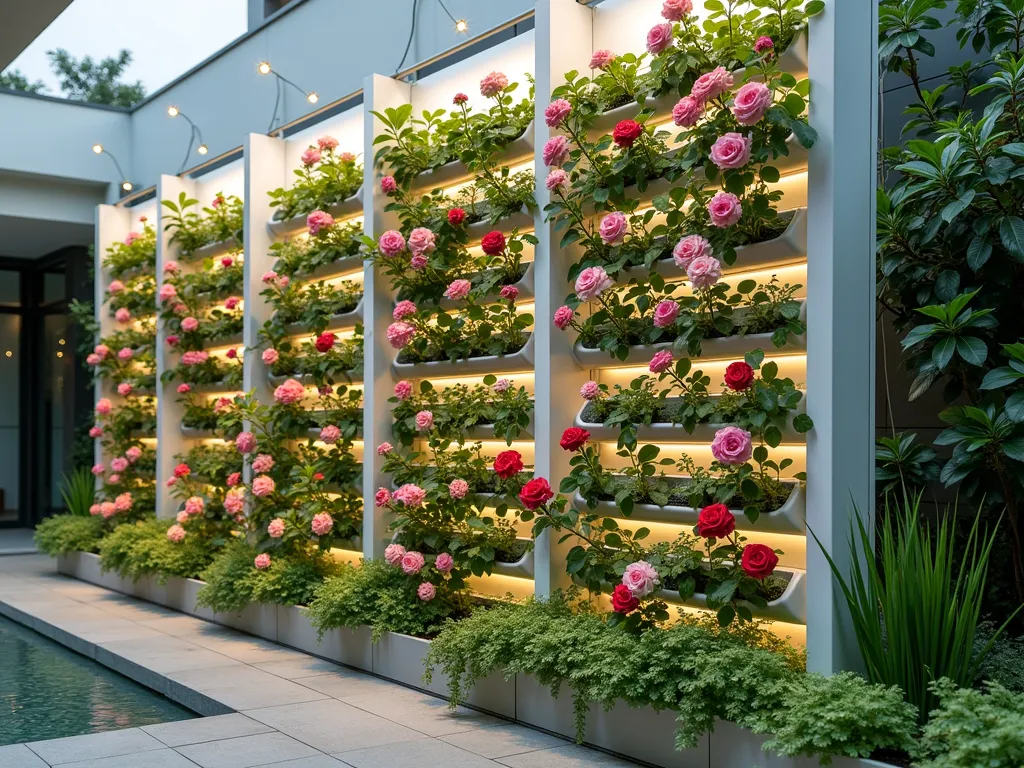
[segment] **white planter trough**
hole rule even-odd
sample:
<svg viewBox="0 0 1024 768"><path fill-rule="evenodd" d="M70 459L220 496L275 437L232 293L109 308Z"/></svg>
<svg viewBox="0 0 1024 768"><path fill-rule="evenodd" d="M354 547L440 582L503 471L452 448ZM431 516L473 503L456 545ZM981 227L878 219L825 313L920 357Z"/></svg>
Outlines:
<svg viewBox="0 0 1024 768"><path fill-rule="evenodd" d="M455 160L440 167L420 174L411 185L411 192L424 192L463 183L473 178L472 174L461 161ZM514 165L532 159L534 147L534 125L532 120L521 137L511 142L495 155L494 161L499 165Z"/></svg>
<svg viewBox="0 0 1024 768"><path fill-rule="evenodd" d="M331 279L350 274L363 268L363 255L359 254L352 256L348 256L320 266L308 273L297 273L293 279L304 282L311 282Z"/></svg>
<svg viewBox="0 0 1024 768"><path fill-rule="evenodd" d="M325 632L322 640L318 638L318 632L310 623L306 606L277 606L277 641L284 644L310 654L366 671L372 671L371 630L366 627L355 629L333 629Z"/></svg>
<svg viewBox="0 0 1024 768"><path fill-rule="evenodd" d="M769 240L736 248L736 260L733 265L724 268L725 274L758 269L780 267L803 262L806 258L807 248L807 208L798 208L793 211L793 215L785 231L777 237ZM647 280L653 271L669 281L687 279L686 271L680 267L671 258L655 262L650 268L641 266L625 268L616 274L617 284L627 284L630 279Z"/></svg>
<svg viewBox="0 0 1024 768"><path fill-rule="evenodd" d="M739 766L754 768L816 768L821 765L819 759L807 757L786 757L764 752L761 746L771 738L755 734L733 723L719 720L710 736L710 768L735 768ZM831 764L832 768L893 768L890 764L868 759L835 757Z"/></svg>
<svg viewBox="0 0 1024 768"><path fill-rule="evenodd" d="M795 484L791 493L782 506L772 512L760 515L756 523L751 524L741 509L731 509L738 530L790 534L804 534L806 529L806 495L802 485ZM627 519L637 521L690 526L695 525L700 511L692 507L668 505L664 507L651 504L635 504L632 515ZM613 501L599 501L593 511L605 516L621 517L619 506ZM590 509L582 496L577 491L573 497L573 505L580 510Z"/></svg>
<svg viewBox="0 0 1024 768"><path fill-rule="evenodd" d="M470 440L497 440L504 439L503 437L496 435L494 424L479 424L471 427L466 430L466 438ZM520 434L517 440L533 437L534 433L534 418L531 413L529 424L525 427L521 428Z"/></svg>
<svg viewBox="0 0 1024 768"><path fill-rule="evenodd" d="M243 245L234 239L230 239L207 244L201 247L189 254L183 256L183 259L189 261L202 261L208 259L212 259L227 254L243 250Z"/></svg>
<svg viewBox="0 0 1024 768"><path fill-rule="evenodd" d="M777 599L769 602L766 607L761 608L745 602L741 603L749 609L754 617L769 620L806 625L806 571L787 568L782 570L793 575L783 594ZM707 596L699 592L684 602L677 592L664 589L654 591L653 595L671 604L707 609Z"/></svg>
<svg viewBox="0 0 1024 768"><path fill-rule="evenodd" d="M782 347L775 347L771 340L771 333L710 339L702 341L702 353L699 360L732 359L741 360L746 353L760 348L768 354L775 354L785 352L802 352L806 350L806 336L790 337ZM672 350L672 343L667 343L630 347L626 361L621 361L602 350L586 348L577 342L574 346L574 354L582 367L592 369L606 369L645 365L661 350Z"/></svg>
<svg viewBox="0 0 1024 768"><path fill-rule="evenodd" d="M180 429L183 436L190 439L208 439L217 437L213 430L205 430L182 425Z"/></svg>
<svg viewBox="0 0 1024 768"><path fill-rule="evenodd" d="M487 233L494 231L510 232L513 228L521 231L534 229L534 217L524 205L518 212L504 217L497 222L492 224L487 220L479 221L468 225L466 229L470 237L470 244L474 245L479 243Z"/></svg>
<svg viewBox="0 0 1024 768"><path fill-rule="evenodd" d="M428 378L450 376L528 371L533 370L534 356L534 336L530 333L524 346L518 351L509 355L485 356L455 361L446 360L421 363L393 363L394 374L400 378Z"/></svg>
<svg viewBox="0 0 1024 768"><path fill-rule="evenodd" d="M531 547L519 560L510 563L506 562L494 562L492 572L499 575L530 579L534 578L535 569L534 565L535 561L535 550Z"/></svg>
<svg viewBox="0 0 1024 768"><path fill-rule="evenodd" d="M353 328L363 321L363 300L361 297L355 308L349 312L332 315L328 320L328 324L326 330L331 331L347 330ZM285 331L290 335L298 335L309 332L309 326L301 323L293 323L285 326Z"/></svg>
<svg viewBox="0 0 1024 768"><path fill-rule="evenodd" d="M243 344L243 332L240 331L231 335L209 339L206 343L210 346L220 347L223 346L237 346Z"/></svg>
<svg viewBox="0 0 1024 768"><path fill-rule="evenodd" d="M363 203L362 186L356 194L342 201L327 207L325 212L329 213L335 220L342 220L363 213ZM274 237L284 237L296 234L307 229L307 213L284 220L273 220L268 223L268 230Z"/></svg>
<svg viewBox="0 0 1024 768"><path fill-rule="evenodd" d="M304 385L311 386L316 383L313 374L303 373L305 374L284 375L280 376L271 374L268 374L268 380L273 387L277 387L289 380L293 379ZM361 383L361 377L353 376L347 377L345 373L335 378L335 383L350 385L353 384Z"/></svg>
<svg viewBox="0 0 1024 768"><path fill-rule="evenodd" d="M448 695L446 676L436 670L431 681L428 685L423 680L424 666L423 662L430 644L428 640L387 631L373 647L373 673L391 680L444 697ZM507 680L499 673L494 673L479 682L467 693L464 704L511 719L516 718L516 680Z"/></svg>

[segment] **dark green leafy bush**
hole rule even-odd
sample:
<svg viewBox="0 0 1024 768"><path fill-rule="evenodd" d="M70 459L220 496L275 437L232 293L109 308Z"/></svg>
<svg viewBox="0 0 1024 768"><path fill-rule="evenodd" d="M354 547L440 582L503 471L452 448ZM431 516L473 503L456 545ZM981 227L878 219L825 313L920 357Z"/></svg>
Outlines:
<svg viewBox="0 0 1024 768"><path fill-rule="evenodd" d="M114 571L123 577L135 580L146 575L158 575L163 581L169 576L196 578L214 557L214 548L207 539L197 536L187 536L183 541L176 543L167 539L167 529L173 521L152 519L121 525L100 542L99 549L102 570Z"/></svg>
<svg viewBox="0 0 1024 768"><path fill-rule="evenodd" d="M104 520L98 516L83 516L69 513L48 518L37 526L34 537L34 543L40 551L52 556L74 552L95 552L105 529Z"/></svg>

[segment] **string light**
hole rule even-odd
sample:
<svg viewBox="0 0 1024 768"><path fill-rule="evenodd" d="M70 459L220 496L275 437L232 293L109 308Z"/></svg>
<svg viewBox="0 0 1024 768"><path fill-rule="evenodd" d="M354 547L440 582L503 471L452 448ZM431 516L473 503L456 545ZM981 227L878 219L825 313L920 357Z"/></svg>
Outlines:
<svg viewBox="0 0 1024 768"><path fill-rule="evenodd" d="M468 22L464 19L456 19L450 12L442 0L437 1L445 13L454 24L456 32L461 33L466 33L468 30Z"/></svg>
<svg viewBox="0 0 1024 768"><path fill-rule="evenodd" d="M167 108L167 113L171 118L180 117L184 119L190 125L190 137L188 147L179 170L179 174L183 172L187 164L194 143L198 141L197 153L201 155L206 155L209 151L208 147L203 141L201 131L194 121L193 121L176 106L172 105Z"/></svg>
<svg viewBox="0 0 1024 768"><path fill-rule="evenodd" d="M274 111L271 120L268 132L272 130L276 121L281 101L281 84L282 82L292 87L304 95L306 101L310 104L316 104L319 100L319 95L314 91L307 91L295 83L272 68L269 62L263 61L258 64L257 70L259 74L264 75L272 74L276 77L277 92Z"/></svg>
<svg viewBox="0 0 1024 768"><path fill-rule="evenodd" d="M92 145L92 150L96 155L104 154L108 155L114 164L122 180L120 184L121 189L125 192L129 192L133 189L133 185L126 177L116 157L99 143Z"/></svg>

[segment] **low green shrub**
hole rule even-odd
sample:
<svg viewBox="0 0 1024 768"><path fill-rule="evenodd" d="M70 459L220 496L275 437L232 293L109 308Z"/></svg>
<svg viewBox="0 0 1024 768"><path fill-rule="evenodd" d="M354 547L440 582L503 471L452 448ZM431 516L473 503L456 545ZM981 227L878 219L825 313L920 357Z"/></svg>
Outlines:
<svg viewBox="0 0 1024 768"><path fill-rule="evenodd" d="M172 521L151 518L132 524L121 524L99 543L101 568L105 571L114 571L123 577L135 580L145 575L157 575L162 582L171 575L185 578L195 578L204 570L214 557L215 550L211 543L202 537L193 536L176 543L167 539L167 530Z"/></svg>
<svg viewBox="0 0 1024 768"><path fill-rule="evenodd" d="M947 678L932 684L932 691L939 700L939 707L930 713L929 723L924 727L916 768L1018 768L1024 764L1024 697L1012 693L996 683L989 684L987 693L975 689L959 688Z"/></svg>
<svg viewBox="0 0 1024 768"><path fill-rule="evenodd" d="M609 626L599 614L560 595L549 600L503 605L476 612L462 621L448 623L431 645L426 660L426 681L438 667L447 675L452 704L460 700L474 683L499 669L507 676L529 674L556 695L564 684L572 691L578 738L582 739L588 707L593 702L608 707L621 700L632 706L677 711L677 748L692 748L721 718L760 733L777 733L777 749L826 759L835 754L866 756L878 748L905 749L913 732L915 712L902 702L902 693L849 676L826 678L804 674L804 657L761 629L714 628L712 621L687 617L668 628L635 635ZM814 723L808 733L780 732L779 725L791 716L808 725L817 706L831 708L827 723Z"/></svg>
<svg viewBox="0 0 1024 768"><path fill-rule="evenodd" d="M342 627L371 626L375 642L386 631L419 636L429 636L439 632L449 617L469 615L471 602L464 592L438 588L434 599L426 602L418 598L416 582L408 578L401 569L378 560L363 561L360 567L345 565L337 574L320 585L309 607L310 623L323 635L327 630Z"/></svg>
<svg viewBox="0 0 1024 768"><path fill-rule="evenodd" d="M254 564L258 551L244 542L236 541L228 544L209 564L199 577L207 583L198 591L197 604L209 607L218 612L239 612L252 603L291 605L306 605L312 600L315 589L327 578L337 573L341 567L329 553L312 547L305 551L298 550L285 555L274 555L269 569L257 569Z"/></svg>
<svg viewBox="0 0 1024 768"><path fill-rule="evenodd" d="M41 522L36 528L34 536L35 545L40 551L52 556L78 551L85 552L95 552L105 529L104 520L98 516L82 516L72 513L68 513L51 517Z"/></svg>
<svg viewBox="0 0 1024 768"><path fill-rule="evenodd" d="M1004 632L996 638L990 650L983 660L978 670L977 684L987 681L997 683L1015 694L1024 694L1024 637L1012 637ZM975 642L975 646L979 653L987 647L997 628L992 622L985 622L979 626Z"/></svg>

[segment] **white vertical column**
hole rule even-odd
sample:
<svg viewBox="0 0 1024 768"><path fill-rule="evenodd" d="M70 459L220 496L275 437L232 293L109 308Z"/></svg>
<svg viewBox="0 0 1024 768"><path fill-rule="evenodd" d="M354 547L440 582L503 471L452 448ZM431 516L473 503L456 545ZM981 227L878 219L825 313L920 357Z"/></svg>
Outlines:
<svg viewBox="0 0 1024 768"><path fill-rule="evenodd" d="M178 350L167 345L168 330L163 320L158 317L155 354L157 369L157 452L156 475L156 515L161 518L174 517L180 504L172 495L167 483L177 463L176 456L186 451L186 441L181 429L185 408L178 401L177 387L180 382L173 380L163 383L163 373L175 367L180 357ZM157 246L156 273L157 295L156 312L160 312L159 292L164 283L164 265L179 258L178 248L169 242L173 233L165 230L167 211L159 201L170 200L177 202L182 191L190 197L196 196L195 182L175 176L161 175L157 185L157 214L156 218Z"/></svg>
<svg viewBox="0 0 1024 768"><path fill-rule="evenodd" d="M848 541L851 523L858 512L870 526L874 513L875 271L875 201L877 146L877 3L828 0L824 13L811 20L809 54L811 89L810 123L818 131L818 141L809 154L808 202L808 323L807 409L816 426L808 435L807 524L846 574L852 561ZM807 550L808 590L807 664L811 670L825 673L860 665L860 656L843 598L820 548L811 540Z"/></svg>
<svg viewBox="0 0 1024 768"><path fill-rule="evenodd" d="M388 522L385 511L373 502L377 488L388 483L383 471L383 458L377 455L376 446L391 438L391 412L388 398L392 396L395 382L391 366L395 352L387 341L386 330L390 323L394 297L388 279L382 276L368 260L364 265L364 288L363 309L364 331L363 416L363 549L365 558L380 558L387 543ZM364 177L363 181L364 233L373 238L398 224L395 214L383 211L388 201L380 190L379 177L374 167L374 137L383 132L383 125L370 111L380 112L409 102L411 98L411 84L374 73L364 80Z"/></svg>
<svg viewBox="0 0 1024 768"><path fill-rule="evenodd" d="M98 324L98 335L94 343L99 344L100 338L107 337L116 330L116 324L104 302L107 298L106 289L112 279L103 265L106 250L114 241L123 239L130 230L132 215L130 210L112 205L102 204L96 207L95 222L94 267L94 298L95 318ZM94 389L94 403L105 397L115 400L119 397L111 382L105 378L96 378ZM94 463L105 464L110 457L105 456L101 441L97 439L94 443ZM103 482L101 478L96 478L96 487L101 488ZM116 354L118 350L111 350L111 354Z"/></svg>
<svg viewBox="0 0 1024 768"><path fill-rule="evenodd" d="M246 392L253 391L260 402L272 403L272 388L268 380L269 370L258 351L260 329L272 316L274 309L260 294L264 287L260 277L272 268L274 261L270 248L276 239L267 227L274 212L268 194L271 190L281 187L287 178L286 143L282 140L259 134L248 134L244 144L244 167L245 181L244 204L244 328L243 387Z"/></svg>
<svg viewBox="0 0 1024 768"><path fill-rule="evenodd" d="M548 171L543 162L542 152L544 144L556 131L545 125L544 114L552 89L563 82L566 71L586 69L592 52L593 11L573 0L538 0L536 7L535 56L536 93L535 130L535 152L536 198L539 210L536 216L535 283L535 475L547 478L556 491L560 479L570 474L569 455L558 445L562 431L569 426L580 401L579 390L588 377L573 355L571 334L557 330L550 319L568 292L567 274L572 260L567 250L559 247L562 232L556 233L552 224L545 221L543 210L552 198L544 183ZM564 554L565 547L549 529L536 541L535 562L535 593L544 596L568 584Z"/></svg>

